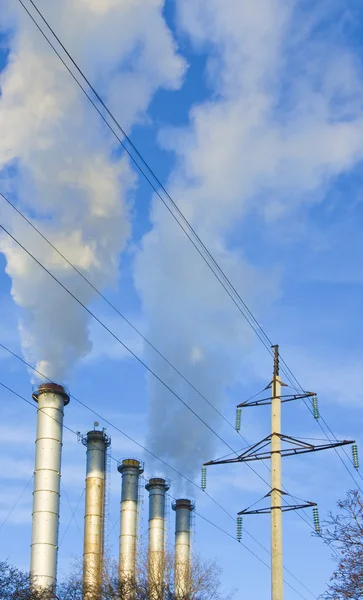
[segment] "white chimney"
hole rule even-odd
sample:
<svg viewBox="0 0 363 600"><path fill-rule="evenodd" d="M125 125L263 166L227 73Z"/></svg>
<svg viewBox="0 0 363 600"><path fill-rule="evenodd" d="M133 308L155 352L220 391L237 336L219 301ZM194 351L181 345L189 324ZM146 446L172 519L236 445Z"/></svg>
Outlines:
<svg viewBox="0 0 363 600"><path fill-rule="evenodd" d="M165 480L161 478L151 478L145 487L149 492L149 520L148 543L148 576L149 594L150 600L160 600L163 596L165 569L165 496L169 486Z"/></svg>
<svg viewBox="0 0 363 600"><path fill-rule="evenodd" d="M68 394L62 386L54 383L42 383L33 394L33 398L38 404L34 483L33 502L31 556L30 573L33 587L42 590L55 588L57 575L58 537L59 521L60 489L61 461L63 426L64 406L68 404L70 399Z"/></svg>
<svg viewBox="0 0 363 600"><path fill-rule="evenodd" d="M118 467L118 471L122 474L122 484L120 514L120 543L119 566L119 575L120 589L122 590L125 600L133 600L136 596L136 561L137 539L138 501L139 478L143 471L143 467L139 461L134 459L124 459Z"/></svg>
<svg viewBox="0 0 363 600"><path fill-rule="evenodd" d="M182 600L189 597L191 589L191 557L190 553L191 547L191 514L195 507L193 503L188 499L179 499L174 502L172 507L175 512L175 540L174 563L174 588L175 600Z"/></svg>
<svg viewBox="0 0 363 600"><path fill-rule="evenodd" d="M99 600L101 593L102 569L103 565L104 521L106 470L106 453L111 441L104 431L100 431L95 429L87 433L82 439L82 443L87 447L86 487L84 527L83 579L83 600Z"/></svg>

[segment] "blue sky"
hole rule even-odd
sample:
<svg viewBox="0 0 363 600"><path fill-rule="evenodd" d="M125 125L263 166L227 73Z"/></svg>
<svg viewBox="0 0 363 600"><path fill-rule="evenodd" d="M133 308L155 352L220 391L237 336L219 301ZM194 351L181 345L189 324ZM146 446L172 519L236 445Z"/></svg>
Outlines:
<svg viewBox="0 0 363 600"><path fill-rule="evenodd" d="M280 0L259 0L253 3L188 0L162 3L67 0L61 8L39 0L38 5L108 102L118 119L227 273L303 386L318 391L321 413L337 437L361 440L362 272L362 172L363 86L361 33L363 17L359 2L284 3ZM271 359L150 187L139 177L20 8L5 1L1 22L1 90L0 191L9 195L68 258L233 422L236 404L266 386L271 376ZM3 236L1 240L1 342L68 386L73 394L103 417L199 484L200 464L229 451L112 338ZM36 411L3 389L1 429L0 521L8 518L0 533L0 556L25 569L28 565L31 522L31 481L12 513L8 514L32 475ZM235 449L245 443L102 302L1 202L1 222L50 269ZM206 558L217 558L223 569L223 589L263 600L269 592L270 572L256 557L198 516L195 520L194 549ZM292 495L318 502L321 520L355 484L334 451L284 460L284 485ZM64 438L59 564L60 574L66 574L81 554L85 450L67 430ZM323 592L333 568L330 552L296 513L284 517L285 566L317 596ZM244 465L208 469L208 492L233 515L267 493L269 488ZM171 478L171 495L191 494L201 514L235 536L235 524L201 490L186 488L183 482L109 425L112 457L137 456L145 461L146 477L161 474ZM284 406L283 433L321 439L321 431L303 404L293 403ZM1 381L31 401L32 376L19 361L1 353ZM268 517L245 517L243 542L268 564L269 530ZM112 557L117 557L120 476L111 462L108 547ZM269 433L269 409L259 407L243 414L242 433L251 444ZM85 433L97 418L73 400L65 411L66 426ZM306 598L313 596L286 572L286 580ZM147 518L143 510L140 541L146 541ZM269 472L260 464L255 470L268 480ZM286 599L300 597L287 586ZM171 513L169 541L174 537Z"/></svg>

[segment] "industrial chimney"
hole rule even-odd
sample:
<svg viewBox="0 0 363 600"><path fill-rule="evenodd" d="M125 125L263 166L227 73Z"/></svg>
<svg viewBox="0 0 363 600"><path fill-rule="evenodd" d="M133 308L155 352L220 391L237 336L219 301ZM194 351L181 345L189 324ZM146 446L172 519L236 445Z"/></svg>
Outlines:
<svg viewBox="0 0 363 600"><path fill-rule="evenodd" d="M175 600L182 600L190 597L191 585L190 554L191 536L191 514L195 507L191 500L187 499L179 499L174 502L172 507L175 512L175 540L174 563L174 588Z"/></svg>
<svg viewBox="0 0 363 600"><path fill-rule="evenodd" d="M122 598L126 600L134 600L136 596L136 557L137 535L138 501L139 478L143 471L143 465L137 459L125 459L119 464L118 469L122 476L122 484L120 514L120 543L119 566L119 576L120 592L122 589Z"/></svg>
<svg viewBox="0 0 363 600"><path fill-rule="evenodd" d="M166 492L170 487L164 478L151 478L145 487L149 492L149 520L148 543L148 576L149 596L150 600L161 600L163 597L164 579L165 563L165 496Z"/></svg>
<svg viewBox="0 0 363 600"><path fill-rule="evenodd" d="M58 537L59 519L61 460L64 408L69 402L69 395L62 386L55 383L42 383L33 393L33 399L38 403L34 482L32 522L31 560L30 569L31 579L33 587L40 590L55 589L57 572Z"/></svg>
<svg viewBox="0 0 363 600"><path fill-rule="evenodd" d="M83 574L83 600L99 600L101 593L101 583L103 560L104 530L105 487L106 475L106 453L111 441L104 430L90 430L82 439L82 443L87 447L86 488L85 504L84 533ZM96 428L99 423L95 423Z"/></svg>

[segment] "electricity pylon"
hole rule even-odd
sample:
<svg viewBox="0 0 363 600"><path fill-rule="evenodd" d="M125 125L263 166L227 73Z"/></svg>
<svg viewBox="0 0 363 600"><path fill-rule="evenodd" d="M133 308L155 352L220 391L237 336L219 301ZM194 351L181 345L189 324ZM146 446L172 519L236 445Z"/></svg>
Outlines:
<svg viewBox="0 0 363 600"><path fill-rule="evenodd" d="M282 490L282 457L329 449L354 443L354 441L348 440L329 442L324 444L314 445L281 433L281 405L286 402L312 397L314 418L318 418L317 400L315 392L306 392L291 394L281 394L281 387L289 387L281 381L279 373L279 355L278 346L271 346L274 350L274 364L272 380L265 389L271 389L271 396L257 400L243 402L237 406L237 421L240 425L240 410L245 407L271 405L271 433L259 442L233 458L216 460L204 463L204 466L270 459L271 471L270 492L264 497L270 497L270 506L253 510L247 509L240 511L238 515L271 513L271 600L283 600L283 556L282 533L282 512L312 507L316 510L316 502L303 502L299 504L282 503L283 497L289 495ZM318 517L315 511L314 520L318 524ZM282 443L286 443L287 447L282 447Z"/></svg>

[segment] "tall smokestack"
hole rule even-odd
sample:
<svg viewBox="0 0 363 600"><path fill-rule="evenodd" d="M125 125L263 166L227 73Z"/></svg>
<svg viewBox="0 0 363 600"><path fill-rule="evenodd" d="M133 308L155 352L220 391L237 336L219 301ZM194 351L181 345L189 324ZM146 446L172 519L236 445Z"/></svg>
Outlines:
<svg viewBox="0 0 363 600"><path fill-rule="evenodd" d="M120 514L120 543L119 566L119 576L120 588L123 593L122 597L126 600L133 600L136 596L136 556L137 534L138 500L139 478L143 471L143 467L139 461L134 459L124 459L118 467L118 471L122 474L122 484Z"/></svg>
<svg viewBox="0 0 363 600"><path fill-rule="evenodd" d="M103 560L104 526L105 487L106 471L106 453L111 441L104 431L94 429L90 431L82 438L82 443L87 447L86 488L85 504L84 533L83 574L83 599L99 600L101 592L101 583Z"/></svg>
<svg viewBox="0 0 363 600"><path fill-rule="evenodd" d="M161 478L151 478L145 487L149 492L149 520L148 543L148 578L149 594L150 600L161 600L163 596L165 564L165 495L169 487L165 479Z"/></svg>
<svg viewBox="0 0 363 600"><path fill-rule="evenodd" d="M190 555L191 537L191 514L195 507L191 500L187 499L179 499L171 506L175 512L175 541L174 564L174 588L175 600L182 600L189 597L191 589Z"/></svg>
<svg viewBox="0 0 363 600"><path fill-rule="evenodd" d="M41 590L56 588L57 569L60 488L62 442L64 406L68 404L70 399L68 394L62 386L54 383L44 383L39 385L37 390L33 394L33 398L38 404L33 501L32 526L31 559L30 570L32 585Z"/></svg>

